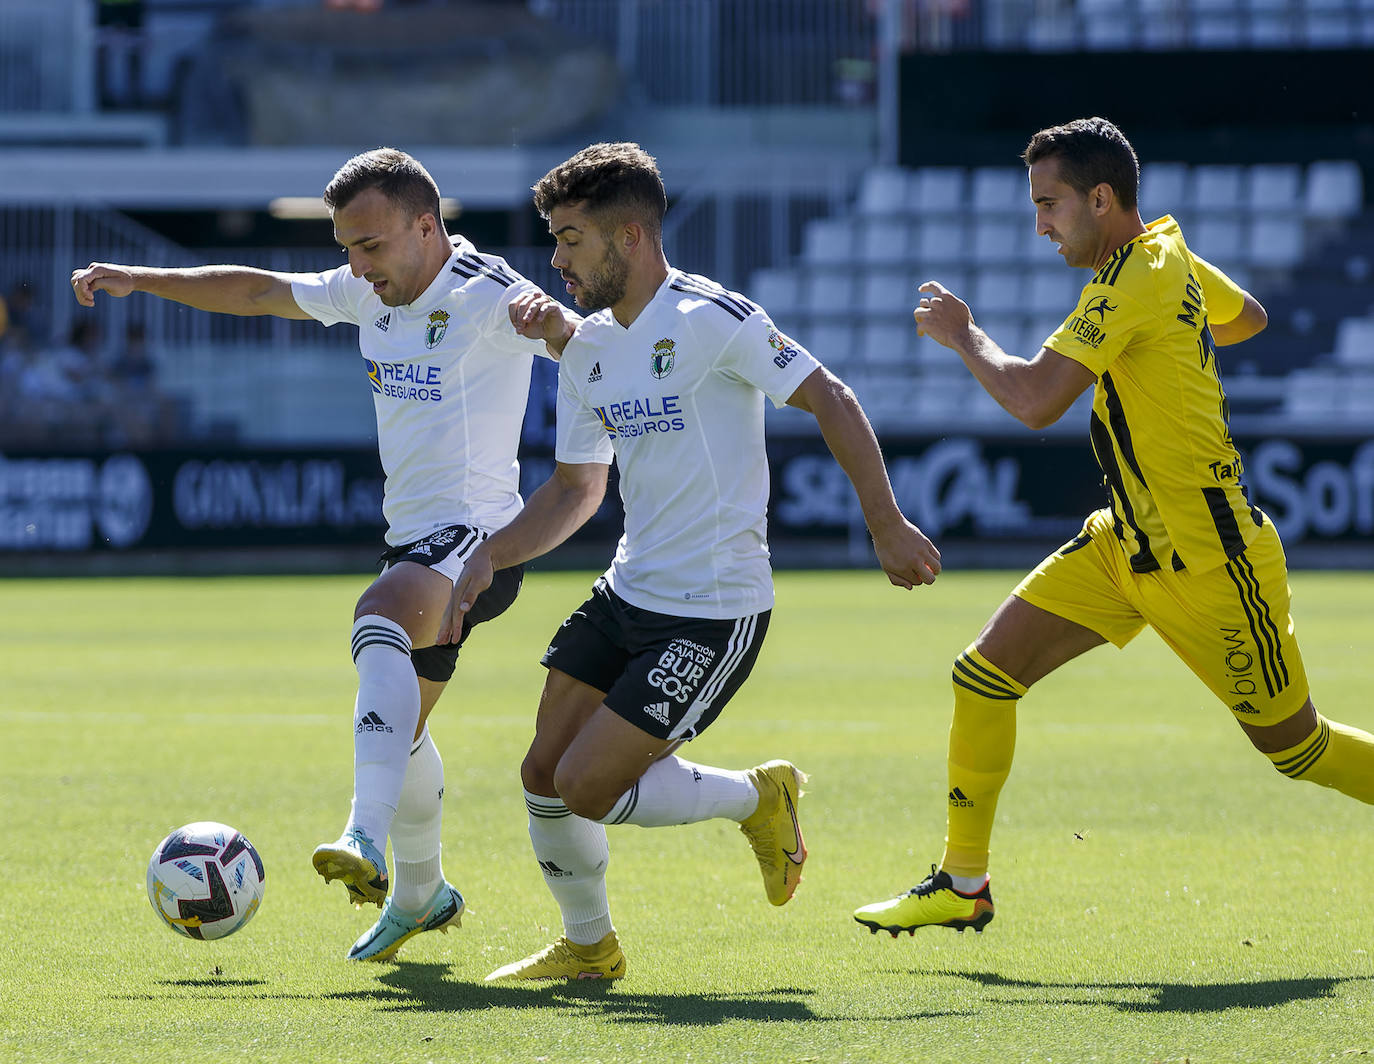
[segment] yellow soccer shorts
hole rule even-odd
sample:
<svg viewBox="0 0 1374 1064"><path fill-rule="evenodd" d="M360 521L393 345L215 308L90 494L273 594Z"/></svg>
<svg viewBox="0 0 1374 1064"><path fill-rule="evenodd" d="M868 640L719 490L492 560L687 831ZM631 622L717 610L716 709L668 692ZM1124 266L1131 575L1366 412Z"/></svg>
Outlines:
<svg viewBox="0 0 1374 1064"><path fill-rule="evenodd" d="M1013 594L1033 605L1095 631L1117 647L1124 647L1148 624L1243 724L1269 727L1286 719L1304 705L1310 691L1291 617L1286 557L1277 531L1267 517L1251 545L1225 565L1200 573L1161 570L1144 574L1133 572L1114 532L1110 512L1104 509L1089 515L1079 536L1047 558L1014 589Z"/></svg>

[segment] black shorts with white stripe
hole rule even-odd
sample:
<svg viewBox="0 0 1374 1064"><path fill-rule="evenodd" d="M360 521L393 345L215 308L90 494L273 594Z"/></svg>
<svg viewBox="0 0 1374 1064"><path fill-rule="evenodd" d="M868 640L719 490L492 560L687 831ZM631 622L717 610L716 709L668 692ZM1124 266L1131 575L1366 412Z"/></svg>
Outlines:
<svg viewBox="0 0 1374 1064"><path fill-rule="evenodd" d="M591 597L570 616L555 634L541 662L605 693L605 704L633 725L661 739L688 740L706 730L747 678L760 652L772 611L734 619L684 618L634 607L608 588L603 577L596 582Z"/></svg>
<svg viewBox="0 0 1374 1064"><path fill-rule="evenodd" d="M472 628L503 613L513 604L522 586L523 565L496 571L491 585L477 597L465 619L459 640L452 644L424 647L412 650L411 657L417 676L435 682L447 682L455 671L458 655ZM379 558L385 570L402 560L432 567L455 553L462 557L485 538L485 534L467 526L448 526L415 542L389 548Z"/></svg>

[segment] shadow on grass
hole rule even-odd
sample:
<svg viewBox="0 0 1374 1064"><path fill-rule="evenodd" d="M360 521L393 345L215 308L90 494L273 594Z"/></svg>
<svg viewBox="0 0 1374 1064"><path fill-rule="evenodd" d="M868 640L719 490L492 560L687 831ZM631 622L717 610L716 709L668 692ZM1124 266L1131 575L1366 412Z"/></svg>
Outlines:
<svg viewBox="0 0 1374 1064"><path fill-rule="evenodd" d="M778 988L745 994L637 994L621 984L600 981L493 984L450 981L446 976L450 968L442 964L400 964L378 977L384 987L363 991L346 991L328 996L345 999L372 999L384 1010L431 1012L466 1012L500 1008L558 1010L573 1015L603 1018L615 1023L708 1027L735 1021L823 1021L848 1019L816 1015L808 1001L817 991L805 988ZM896 1016L867 1018L909 1020L963 1014L939 1012L912 1012Z"/></svg>
<svg viewBox="0 0 1374 1064"><path fill-rule="evenodd" d="M989 989L1023 991L1013 999L1030 1003L1102 1005L1123 1012L1191 1014L1221 1012L1239 1008L1263 1009L1299 1001L1308 1001L1333 997L1338 987L1346 983L1365 982L1371 977L1316 977L1224 983L1092 982L1049 982L1013 979L989 972L946 972L937 973L969 980Z"/></svg>

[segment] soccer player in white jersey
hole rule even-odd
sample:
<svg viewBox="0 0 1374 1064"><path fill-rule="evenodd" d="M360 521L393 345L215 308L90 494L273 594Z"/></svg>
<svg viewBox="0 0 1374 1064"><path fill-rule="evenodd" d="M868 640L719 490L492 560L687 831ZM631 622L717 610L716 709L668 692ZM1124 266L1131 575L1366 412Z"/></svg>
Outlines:
<svg viewBox="0 0 1374 1064"><path fill-rule="evenodd" d="M138 290L208 311L354 324L375 403L379 449L386 476L383 507L387 528L383 571L356 603L351 650L360 681L354 716L354 797L343 836L315 850L312 863L325 880L341 879L352 902L382 905L381 918L349 949L349 960L387 960L412 936L458 924L465 902L444 876L441 863L443 765L426 725L428 716L452 674L460 647L474 626L507 610L519 591L522 571L514 567L483 592L461 626L437 641L438 627L463 563L477 544L520 512L516 454L535 353L557 356L580 318L461 236L449 236L443 223L437 186L418 160L399 150L379 149L356 156L341 167L323 193L348 264L319 274L277 273L235 265L168 269L95 263L71 275L77 301L89 307L100 290L120 298ZM388 835L397 870L393 892L384 855Z"/></svg>
<svg viewBox="0 0 1374 1064"><path fill-rule="evenodd" d="M634 143L590 146L548 173L535 185L535 202L557 242L553 260L580 308L594 312L579 327L560 362L556 470L513 521L473 550L453 591L453 610L439 632L454 632L503 570L553 549L594 513L604 495L611 458L618 463L626 526L612 565L555 636L542 662L548 668L533 741L521 769L535 858L563 915L564 935L543 951L494 971L487 979L620 978L627 968L607 907L607 824L674 825L721 817L737 820L757 855L769 901L778 906L792 898L807 853L796 813L803 773L784 760L736 772L692 763L672 752L711 724L754 666L774 602L765 527L769 482L764 442L764 398L810 411L856 490L882 566L893 584L907 588L933 582L940 568L936 549L896 506L876 439L854 395L796 342L778 332L760 307L710 281L669 267L660 242L667 197L655 161Z"/></svg>

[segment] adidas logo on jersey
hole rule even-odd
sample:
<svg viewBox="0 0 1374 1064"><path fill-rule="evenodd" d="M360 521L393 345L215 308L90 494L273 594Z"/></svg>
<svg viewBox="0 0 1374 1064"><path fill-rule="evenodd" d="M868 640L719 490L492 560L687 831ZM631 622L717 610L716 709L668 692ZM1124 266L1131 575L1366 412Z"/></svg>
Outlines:
<svg viewBox="0 0 1374 1064"><path fill-rule="evenodd" d="M602 373L598 360L593 366L587 378L587 383L593 383L602 379Z"/></svg>
<svg viewBox="0 0 1374 1064"><path fill-rule="evenodd" d="M644 706L643 708L645 713L661 723L666 725L670 723L668 715L670 704L666 701Z"/></svg>
<svg viewBox="0 0 1374 1064"><path fill-rule="evenodd" d="M973 807L974 802L968 799L958 787L954 787L949 793L948 797L950 804L961 807Z"/></svg>
<svg viewBox="0 0 1374 1064"><path fill-rule="evenodd" d="M394 729L390 726L374 711L370 711L357 723L355 731L359 734L367 732L384 732L391 733Z"/></svg>
<svg viewBox="0 0 1374 1064"><path fill-rule="evenodd" d="M374 326L384 333L388 330L390 321L390 312L386 312L374 321Z"/></svg>

